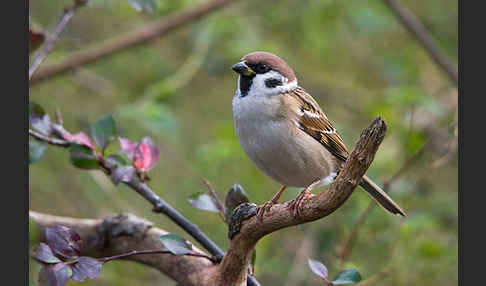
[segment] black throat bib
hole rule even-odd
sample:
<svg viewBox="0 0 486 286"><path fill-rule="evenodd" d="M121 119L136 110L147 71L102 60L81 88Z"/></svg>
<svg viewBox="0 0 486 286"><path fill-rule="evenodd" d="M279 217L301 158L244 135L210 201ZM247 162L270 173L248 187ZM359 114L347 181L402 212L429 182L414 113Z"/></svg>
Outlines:
<svg viewBox="0 0 486 286"><path fill-rule="evenodd" d="M246 76L240 75L239 84L241 97L243 97L247 96L250 88L251 87L254 76Z"/></svg>

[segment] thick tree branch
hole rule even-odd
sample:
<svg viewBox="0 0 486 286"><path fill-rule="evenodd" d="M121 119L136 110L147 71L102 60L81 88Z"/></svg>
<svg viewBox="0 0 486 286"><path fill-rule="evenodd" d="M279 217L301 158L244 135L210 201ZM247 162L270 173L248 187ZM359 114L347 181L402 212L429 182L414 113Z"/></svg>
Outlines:
<svg viewBox="0 0 486 286"><path fill-rule="evenodd" d="M458 73L457 69L449 58L441 52L439 48L435 43L430 34L416 16L407 8L401 4L399 0L384 0L390 8L410 33L417 38L422 45L435 62L444 70L451 80L453 80L457 86L458 80Z"/></svg>
<svg viewBox="0 0 486 286"><path fill-rule="evenodd" d="M115 256L132 251L138 251L147 252L147 250L159 249L164 250L163 246L156 238L168 233L161 229L153 227L151 223L147 221L130 214L124 214L100 220L90 219L81 219L55 216L29 211L29 216L40 228L41 241L44 240L44 233L45 227L57 225L63 225L75 229L80 235L83 240L83 244L82 255L97 257ZM168 253L144 255L133 255L122 258L129 260L138 262L157 269L182 285L199 285L200 281L207 280L205 276L213 274L208 270L214 267L212 263L201 250L193 247L194 255L186 255L176 256Z"/></svg>
<svg viewBox="0 0 486 286"><path fill-rule="evenodd" d="M180 13L170 16L166 19L154 22L140 29L106 41L96 46L85 52L78 53L65 61L61 63L49 66L38 71L31 79L30 84L32 85L54 76L60 75L86 64L92 63L104 58L133 47L143 44L156 38L164 36L175 30L199 19L213 12L218 10L231 3L236 2L236 0L214 0L210 2L202 4L196 7Z"/></svg>
<svg viewBox="0 0 486 286"><path fill-rule="evenodd" d="M52 49L61 32L62 32L71 18L75 13L77 9L83 6L87 3L87 0L76 0L73 6L65 9L60 21L56 27L53 33L47 42L43 46L41 50L36 57L33 62L29 70L29 81L37 69L48 54Z"/></svg>
<svg viewBox="0 0 486 286"><path fill-rule="evenodd" d="M289 207L289 202L273 206L271 210L267 212L261 223L255 217L256 205L247 203L239 206L235 210L229 223L230 227L229 235L231 240L229 248L221 263L215 267L215 275L210 275L213 285L245 285L247 271L252 252L258 242L262 237L280 229L316 220L329 215L342 205L351 194L370 165L378 148L386 133L386 124L379 116L368 128L364 130L356 146L333 183L328 189L306 200L300 217L294 218L293 213Z"/></svg>

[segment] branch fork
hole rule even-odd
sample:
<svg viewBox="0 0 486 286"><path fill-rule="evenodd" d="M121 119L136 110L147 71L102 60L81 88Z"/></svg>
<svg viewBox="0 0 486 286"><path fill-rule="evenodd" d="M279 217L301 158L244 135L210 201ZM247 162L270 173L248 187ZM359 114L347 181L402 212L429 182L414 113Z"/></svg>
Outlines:
<svg viewBox="0 0 486 286"><path fill-rule="evenodd" d="M242 204L234 210L229 225L229 231L230 245L221 263L215 267L215 275L210 275L213 285L230 285L241 286L246 285L246 276L252 253L258 241L265 236L280 229L320 219L329 215L341 206L348 199L371 164L378 149L386 133L386 123L378 116L368 128L364 130L358 142L336 178L329 188L305 200L300 217L295 218L288 202L274 205L265 215L261 222L255 217L257 206L249 203Z"/></svg>

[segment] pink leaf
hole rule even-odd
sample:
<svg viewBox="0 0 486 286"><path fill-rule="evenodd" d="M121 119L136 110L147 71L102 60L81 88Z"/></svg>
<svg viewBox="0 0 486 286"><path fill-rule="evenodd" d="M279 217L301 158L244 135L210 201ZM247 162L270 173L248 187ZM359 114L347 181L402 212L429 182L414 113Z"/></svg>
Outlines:
<svg viewBox="0 0 486 286"><path fill-rule="evenodd" d="M96 148L94 144L90 138L83 132L80 132L74 135L70 134L68 134L64 135L64 139L69 140L67 141L73 142L78 144L87 146L88 147L94 151L96 151Z"/></svg>
<svg viewBox="0 0 486 286"><path fill-rule="evenodd" d="M125 153L130 160L133 160L135 149L138 144L137 142L133 142L128 139L119 137L119 139L121 150L121 151Z"/></svg>
<svg viewBox="0 0 486 286"><path fill-rule="evenodd" d="M142 171L148 171L154 167L158 162L160 158L160 152L158 148L149 137L144 137L138 145L137 144L133 156L133 163L136 168Z"/></svg>

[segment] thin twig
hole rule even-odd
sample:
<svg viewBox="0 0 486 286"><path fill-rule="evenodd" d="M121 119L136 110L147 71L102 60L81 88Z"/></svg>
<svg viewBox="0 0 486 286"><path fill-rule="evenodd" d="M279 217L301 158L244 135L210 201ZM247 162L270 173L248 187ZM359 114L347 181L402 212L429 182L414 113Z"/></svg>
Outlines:
<svg viewBox="0 0 486 286"><path fill-rule="evenodd" d="M65 8L62 16L60 21L56 27L53 33L46 43L45 43L40 51L34 60L29 70L29 80L31 80L33 75L42 62L47 56L54 46L54 44L58 38L60 34L64 29L73 15L74 15L77 9L83 6L87 3L87 0L77 0L73 6L69 8Z"/></svg>
<svg viewBox="0 0 486 286"><path fill-rule="evenodd" d="M52 65L42 69L33 76L30 82L31 85L41 82L41 81L67 72L87 64L92 63L130 48L143 44L160 37L165 36L179 28L195 21L236 1L237 0L214 0L210 2L202 4L194 8L172 15L165 19L157 21L137 30L106 41L94 47L88 51L79 53L73 56L65 61L58 64Z"/></svg>
<svg viewBox="0 0 486 286"><path fill-rule="evenodd" d="M442 53L432 38L430 34L426 29L418 18L407 8L403 6L399 0L385 0L385 1L409 32L416 37L432 58L446 73L452 81L453 80L458 85L458 73L457 69L446 55Z"/></svg>
<svg viewBox="0 0 486 286"><path fill-rule="evenodd" d="M71 143L65 140L53 138L48 137L29 129L29 135L35 138L51 145L64 147L68 147L72 144Z"/></svg>
<svg viewBox="0 0 486 286"><path fill-rule="evenodd" d="M216 206L223 217L223 219L226 213L225 207L224 205L216 193L213 187L207 179L203 178L203 181L207 187L216 204Z"/></svg>
<svg viewBox="0 0 486 286"><path fill-rule="evenodd" d="M175 255L171 252L167 250L166 250L155 249L157 250L139 250L141 251L134 250L130 252L116 255L108 257L99 258L98 260L103 263L105 263L112 260L124 258L135 255L146 254L170 254ZM204 254L193 252L184 254L183 255L205 258L209 260L214 263L216 262L213 257L208 256Z"/></svg>

